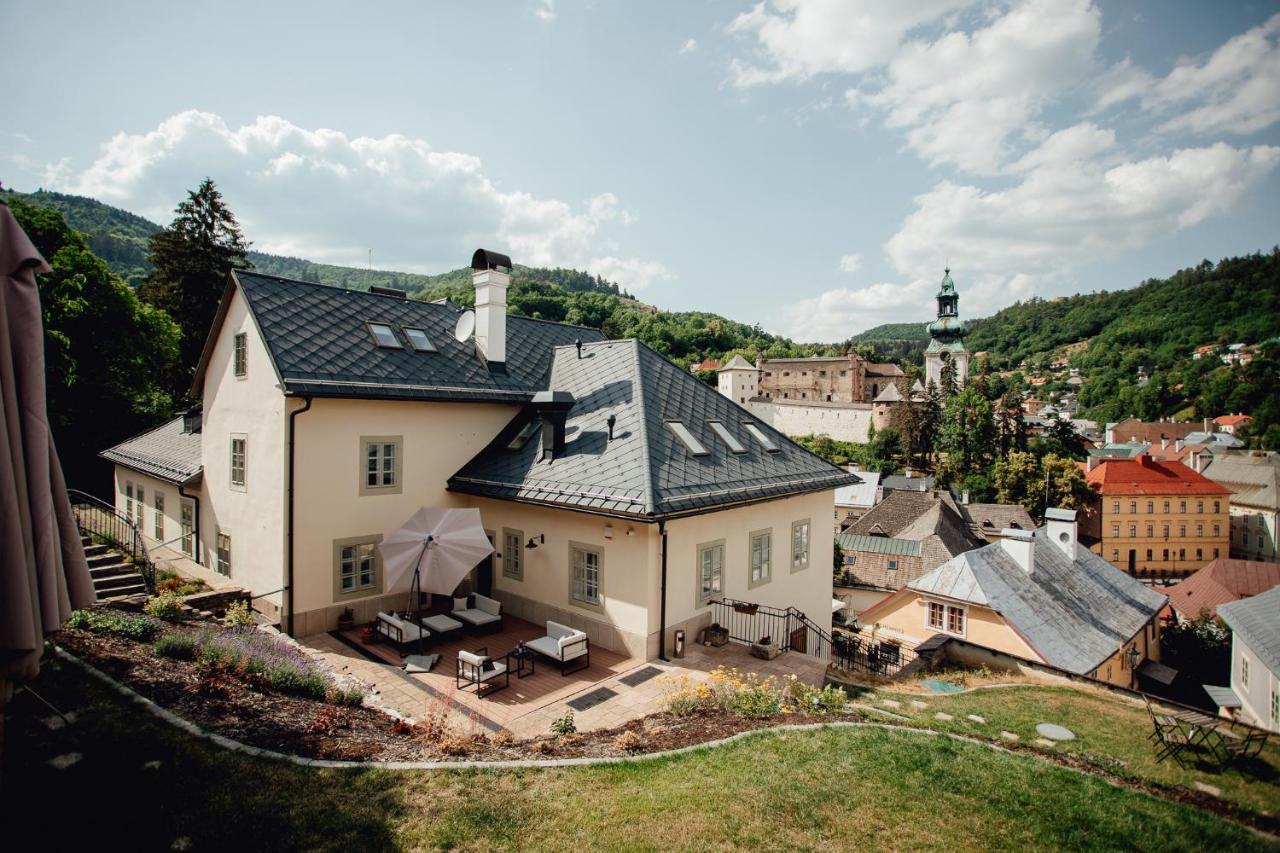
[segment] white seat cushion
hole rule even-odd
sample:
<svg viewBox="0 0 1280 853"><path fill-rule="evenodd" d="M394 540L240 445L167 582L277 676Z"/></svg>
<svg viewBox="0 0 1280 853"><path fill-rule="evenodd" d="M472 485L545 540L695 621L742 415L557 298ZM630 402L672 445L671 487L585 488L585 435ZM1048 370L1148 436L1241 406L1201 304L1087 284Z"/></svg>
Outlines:
<svg viewBox="0 0 1280 853"><path fill-rule="evenodd" d="M525 643L525 647L533 650L545 656L559 660L559 648L555 639L543 636Z"/></svg>
<svg viewBox="0 0 1280 853"><path fill-rule="evenodd" d="M389 637L394 637L395 631L389 630L387 626L393 626L401 632L398 639L402 642L407 642L412 640L425 639L431 636L430 631L420 626L405 620L391 613L379 612L378 617L379 627L381 632Z"/></svg>
<svg viewBox="0 0 1280 853"><path fill-rule="evenodd" d="M452 612L452 617L459 619L476 626L481 625L488 624L500 621L502 617L477 609L467 609L465 610L456 610Z"/></svg>
<svg viewBox="0 0 1280 853"><path fill-rule="evenodd" d="M455 619L443 614L439 614L423 618L422 621L424 625L433 631L443 633L462 628L463 624Z"/></svg>

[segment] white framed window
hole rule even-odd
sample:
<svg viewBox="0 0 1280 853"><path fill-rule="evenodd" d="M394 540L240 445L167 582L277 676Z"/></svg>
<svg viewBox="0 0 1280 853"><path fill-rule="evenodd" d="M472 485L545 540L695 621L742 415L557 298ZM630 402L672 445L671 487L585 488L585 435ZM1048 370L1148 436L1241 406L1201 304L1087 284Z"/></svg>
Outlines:
<svg viewBox="0 0 1280 853"><path fill-rule="evenodd" d="M1249 685L1249 658L1241 656L1240 678L1242 686L1247 688Z"/></svg>
<svg viewBox="0 0 1280 853"><path fill-rule="evenodd" d="M126 520L132 521L133 515L134 488L131 481L125 481L125 516Z"/></svg>
<svg viewBox="0 0 1280 853"><path fill-rule="evenodd" d="M699 569L697 600L698 605L703 605L723 594L723 574L725 543L723 539L716 542L697 545L697 558Z"/></svg>
<svg viewBox="0 0 1280 853"><path fill-rule="evenodd" d="M192 502L182 501L180 505L180 519L181 535L180 546L183 553L190 557L194 557L194 506Z"/></svg>
<svg viewBox="0 0 1280 853"><path fill-rule="evenodd" d="M403 436L362 436L360 440L361 456L361 469L359 491L359 495L401 494L403 489Z"/></svg>
<svg viewBox="0 0 1280 853"><path fill-rule="evenodd" d="M215 568L218 573L229 577L231 573L231 537L229 532L225 531L218 531L216 539L216 563Z"/></svg>
<svg viewBox="0 0 1280 853"><path fill-rule="evenodd" d="M791 530L791 563L792 571L799 571L808 568L810 563L810 521L806 519L801 521L793 522Z"/></svg>
<svg viewBox="0 0 1280 853"><path fill-rule="evenodd" d="M928 600L926 604L926 627L931 630L947 633L963 637L966 630L966 608Z"/></svg>
<svg viewBox="0 0 1280 853"><path fill-rule="evenodd" d="M424 329L413 327L402 327L402 331L409 342L413 350L420 352L436 352L436 348L432 342Z"/></svg>
<svg viewBox="0 0 1280 853"><path fill-rule="evenodd" d="M247 333L236 333L233 338L233 368L234 376L238 378L244 378L247 374Z"/></svg>
<svg viewBox="0 0 1280 853"><path fill-rule="evenodd" d="M338 544L338 586L340 595L364 592L375 589L377 582L377 554L376 543L369 541L343 542Z"/></svg>
<svg viewBox="0 0 1280 853"><path fill-rule="evenodd" d="M230 446L230 482L233 487L245 488L246 483L247 459L247 437L243 435L232 435Z"/></svg>
<svg viewBox="0 0 1280 853"><path fill-rule="evenodd" d="M1117 515L1120 511L1120 501L1116 500L1112 500L1112 513Z"/></svg>
<svg viewBox="0 0 1280 853"><path fill-rule="evenodd" d="M403 346L390 324L372 321L367 323L368 331L376 346L383 348L403 349Z"/></svg>
<svg viewBox="0 0 1280 853"><path fill-rule="evenodd" d="M943 630L945 623L945 606L940 603L934 602L927 602L927 627L936 630Z"/></svg>
<svg viewBox="0 0 1280 853"><path fill-rule="evenodd" d="M154 532L154 538L161 543L165 541L164 517L165 499L164 493L156 492L154 498L153 522Z"/></svg>
<svg viewBox="0 0 1280 853"><path fill-rule="evenodd" d="M145 489L140 485L135 485L135 500L133 521L141 534L145 525Z"/></svg>
<svg viewBox="0 0 1280 853"><path fill-rule="evenodd" d="M749 573L749 587L753 587L767 583L771 580L771 529L752 532L749 536L749 552L750 558Z"/></svg>
<svg viewBox="0 0 1280 853"><path fill-rule="evenodd" d="M516 580L523 581L523 557L524 539L523 532L515 529L503 528L503 535L502 572L504 576Z"/></svg>
<svg viewBox="0 0 1280 853"><path fill-rule="evenodd" d="M603 555L599 548L581 543L571 542L569 547L570 553L570 602L580 606L599 608L602 602L601 584Z"/></svg>

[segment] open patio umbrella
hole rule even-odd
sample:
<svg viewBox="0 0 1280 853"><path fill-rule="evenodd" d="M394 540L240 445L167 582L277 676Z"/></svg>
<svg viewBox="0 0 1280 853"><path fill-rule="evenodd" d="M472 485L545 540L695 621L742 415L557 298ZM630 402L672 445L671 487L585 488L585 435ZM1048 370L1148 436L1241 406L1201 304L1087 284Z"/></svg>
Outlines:
<svg viewBox="0 0 1280 853"><path fill-rule="evenodd" d="M91 605L96 598L52 437L46 407L43 327L35 274L51 270L17 222L8 206L0 202L0 469L0 713L14 684L35 678L46 635L58 630L74 609Z"/></svg>
<svg viewBox="0 0 1280 853"><path fill-rule="evenodd" d="M384 575L388 590L396 590L408 586L411 610L418 611L417 593L423 591L445 595L452 594L470 571L494 550L484 530L479 510L472 508L434 508L422 507L398 529L383 539L378 547L382 556Z"/></svg>

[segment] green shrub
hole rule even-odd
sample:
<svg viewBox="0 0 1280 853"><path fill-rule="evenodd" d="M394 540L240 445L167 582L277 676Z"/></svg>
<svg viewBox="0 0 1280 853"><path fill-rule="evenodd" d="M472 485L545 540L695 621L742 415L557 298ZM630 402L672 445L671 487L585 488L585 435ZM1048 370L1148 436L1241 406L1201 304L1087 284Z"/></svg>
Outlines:
<svg viewBox="0 0 1280 853"><path fill-rule="evenodd" d="M577 732L573 710L569 708L564 716L554 720L551 724L550 729L553 734L557 736L563 736L573 734Z"/></svg>
<svg viewBox="0 0 1280 853"><path fill-rule="evenodd" d="M161 636L155 643L153 648L156 654L160 656L184 660L192 660L195 655L195 640L191 635L172 633Z"/></svg>
<svg viewBox="0 0 1280 853"><path fill-rule="evenodd" d="M833 685L827 685L815 698L815 704L820 713L840 713L844 711L848 702L848 697L843 688Z"/></svg>
<svg viewBox="0 0 1280 853"><path fill-rule="evenodd" d="M76 610L67 622L67 626L96 633L112 634L136 641L147 642L155 638L161 631L161 623L149 617L109 610Z"/></svg>
<svg viewBox="0 0 1280 853"><path fill-rule="evenodd" d="M278 691L320 700L324 700L329 688L327 680L319 673L309 673L290 663L278 663L266 667L264 675L268 684L274 689Z"/></svg>
<svg viewBox="0 0 1280 853"><path fill-rule="evenodd" d="M756 683L744 687L732 695L729 700L729 709L747 719L761 719L773 716L781 710L780 694L770 684Z"/></svg>
<svg viewBox="0 0 1280 853"><path fill-rule="evenodd" d="M159 595L150 597L144 606L144 612L153 616L171 621L176 621L182 618L184 611L181 599L175 594L166 592Z"/></svg>
<svg viewBox="0 0 1280 853"><path fill-rule="evenodd" d="M225 626L229 627L246 626L254 624L254 618L246 600L239 600L232 603L227 609L222 621Z"/></svg>
<svg viewBox="0 0 1280 853"><path fill-rule="evenodd" d="M348 688L331 688L326 695L326 699L333 704L342 706L355 707L361 706L366 695L365 690L359 687L350 687Z"/></svg>
<svg viewBox="0 0 1280 853"><path fill-rule="evenodd" d="M198 644L198 660L211 669L233 669L239 666L244 657L243 651L231 645L217 642L204 641Z"/></svg>

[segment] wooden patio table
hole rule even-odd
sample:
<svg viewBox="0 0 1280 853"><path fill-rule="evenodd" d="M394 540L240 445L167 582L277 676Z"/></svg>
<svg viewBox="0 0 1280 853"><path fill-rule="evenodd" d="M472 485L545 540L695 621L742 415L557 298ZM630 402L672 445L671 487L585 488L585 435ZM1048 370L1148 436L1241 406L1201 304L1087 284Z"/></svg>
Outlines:
<svg viewBox="0 0 1280 853"><path fill-rule="evenodd" d="M1228 720L1203 713L1189 710L1171 711L1170 716L1187 725L1190 730L1188 740L1190 745L1194 747L1202 746L1220 761L1224 759L1224 751L1221 747L1225 739L1239 739L1239 735L1230 729Z"/></svg>

